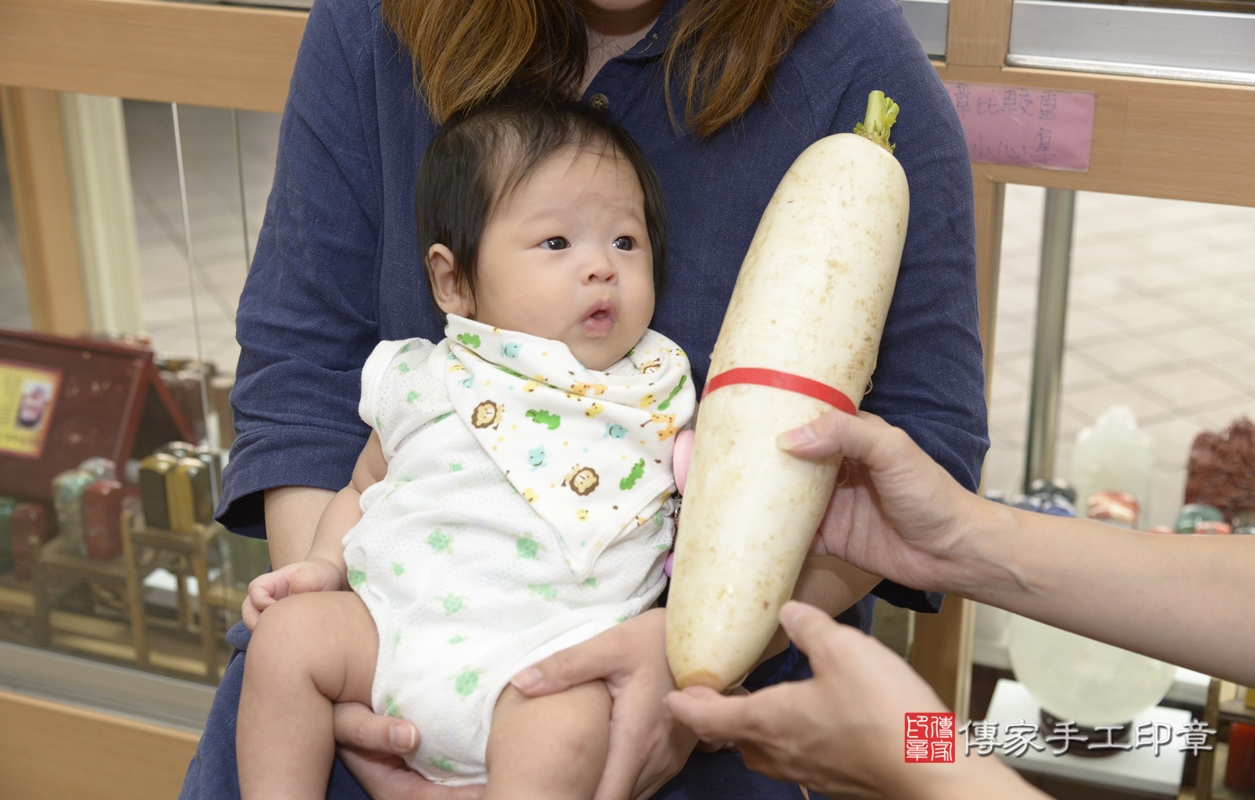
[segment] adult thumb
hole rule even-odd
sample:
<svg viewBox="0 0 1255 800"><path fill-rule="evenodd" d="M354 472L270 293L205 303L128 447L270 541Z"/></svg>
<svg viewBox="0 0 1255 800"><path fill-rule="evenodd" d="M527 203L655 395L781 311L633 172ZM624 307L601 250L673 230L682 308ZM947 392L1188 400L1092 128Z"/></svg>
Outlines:
<svg viewBox="0 0 1255 800"><path fill-rule="evenodd" d="M862 411L856 416L837 410L831 410L806 425L787 431L779 436L777 442L779 447L794 456L811 460L820 460L839 455L859 461L865 461L888 425L877 416Z"/></svg>
<svg viewBox="0 0 1255 800"><path fill-rule="evenodd" d="M789 601L781 608L780 615L781 624L792 642L808 657L814 672L818 675L829 671L845 653L846 646L841 643L848 640L854 629L840 624L816 607L796 601Z"/></svg>
<svg viewBox="0 0 1255 800"><path fill-rule="evenodd" d="M607 648L601 638L613 635L616 628L598 637L558 652L521 671L511 678L511 684L524 695L534 697L556 693L577 685L607 678L614 672L619 664L616 648Z"/></svg>

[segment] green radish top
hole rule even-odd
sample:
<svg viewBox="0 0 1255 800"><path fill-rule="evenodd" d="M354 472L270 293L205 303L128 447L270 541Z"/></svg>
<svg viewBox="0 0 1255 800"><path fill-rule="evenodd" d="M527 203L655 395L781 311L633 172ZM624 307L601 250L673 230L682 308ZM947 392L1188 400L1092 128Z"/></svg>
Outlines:
<svg viewBox="0 0 1255 800"><path fill-rule="evenodd" d="M899 109L898 105L889 98L880 90L870 92L865 120L861 123L856 124L853 132L866 138L893 153L895 145L889 142L890 129L896 120Z"/></svg>

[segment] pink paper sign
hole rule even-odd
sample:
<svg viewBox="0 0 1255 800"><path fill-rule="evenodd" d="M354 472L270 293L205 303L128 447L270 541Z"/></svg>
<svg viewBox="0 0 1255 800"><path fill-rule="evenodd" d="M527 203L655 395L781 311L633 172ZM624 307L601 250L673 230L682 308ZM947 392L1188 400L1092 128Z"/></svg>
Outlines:
<svg viewBox="0 0 1255 800"><path fill-rule="evenodd" d="M1082 172L1089 170L1095 102L1094 93L975 84L946 81L945 85L957 112L964 131L972 161Z"/></svg>

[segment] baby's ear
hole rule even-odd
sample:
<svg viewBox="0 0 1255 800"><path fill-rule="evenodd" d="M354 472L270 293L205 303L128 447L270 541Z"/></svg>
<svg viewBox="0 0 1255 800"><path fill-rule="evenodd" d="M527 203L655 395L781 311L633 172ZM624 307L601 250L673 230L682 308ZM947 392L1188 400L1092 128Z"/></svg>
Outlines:
<svg viewBox="0 0 1255 800"><path fill-rule="evenodd" d="M426 264L434 298L438 307L447 314L454 314L467 318L473 318L474 304L469 289L456 273L454 255L448 247L442 244L433 244L427 253Z"/></svg>

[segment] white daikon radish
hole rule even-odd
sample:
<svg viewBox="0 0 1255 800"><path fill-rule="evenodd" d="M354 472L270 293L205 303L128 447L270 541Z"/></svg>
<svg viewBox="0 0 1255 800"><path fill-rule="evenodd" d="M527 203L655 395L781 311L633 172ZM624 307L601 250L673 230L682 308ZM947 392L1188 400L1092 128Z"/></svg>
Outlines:
<svg viewBox="0 0 1255 800"><path fill-rule="evenodd" d="M907 227L909 198L906 178L887 141L898 107L880 92L872 92L865 122L854 133L829 136L808 147L785 174L763 215L746 256L714 350L684 497L667 608L666 650L678 686L705 685L721 691L742 681L761 655L777 627L778 610L790 596L834 486L839 462L815 463L790 456L776 447L777 436L843 404L850 410L861 401L874 365L898 270ZM829 388L844 394L853 404L815 399L802 391Z"/></svg>

